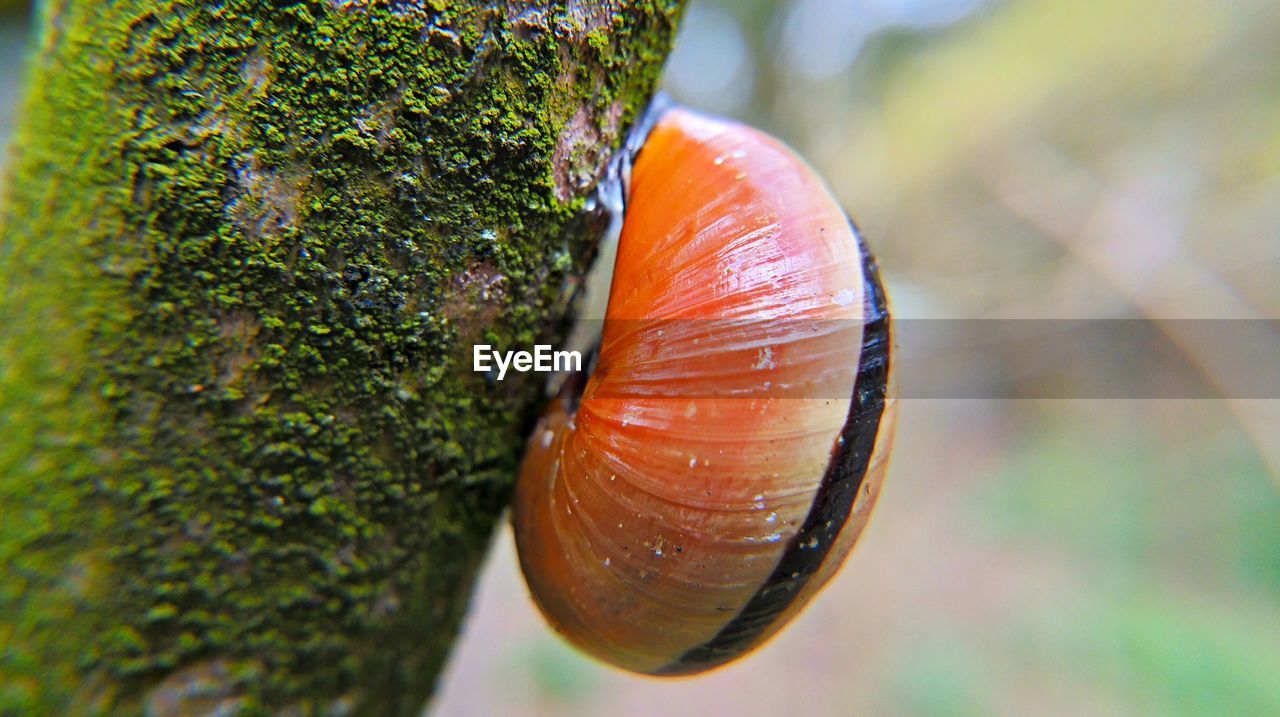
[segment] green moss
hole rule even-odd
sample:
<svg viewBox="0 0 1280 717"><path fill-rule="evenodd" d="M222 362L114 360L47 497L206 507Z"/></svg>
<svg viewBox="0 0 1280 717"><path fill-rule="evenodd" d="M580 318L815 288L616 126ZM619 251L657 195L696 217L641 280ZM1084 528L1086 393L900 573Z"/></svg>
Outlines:
<svg viewBox="0 0 1280 717"><path fill-rule="evenodd" d="M537 381L490 383L470 371L470 341L486 335L502 346L553 335L561 286L582 267L588 240L565 229L581 203L582 188L566 192L555 166L565 127L585 118L587 136L613 145L652 92L680 3L625 3L610 31L586 31L555 12L512 20L474 4L304 1L284 6L239 0L216 3L133 0L105 6L49 3L14 164L0 253L5 292L0 310L0 500L0 558L6 578L0 586L0 714L128 713L230 699L249 715L289 707L308 715L346 704L357 714L413 714L426 698L465 605L474 571L508 495L524 426L537 400ZM588 174L599 157L559 152Z"/></svg>

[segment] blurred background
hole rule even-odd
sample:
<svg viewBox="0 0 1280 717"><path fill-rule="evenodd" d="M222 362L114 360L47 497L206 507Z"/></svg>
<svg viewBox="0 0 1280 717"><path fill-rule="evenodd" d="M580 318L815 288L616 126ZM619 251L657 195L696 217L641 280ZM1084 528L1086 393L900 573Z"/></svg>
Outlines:
<svg viewBox="0 0 1280 717"><path fill-rule="evenodd" d="M701 678L661 681L622 674L580 656L553 636L528 599L507 528L498 535L468 621L430 713L437 715L853 715L1280 715L1280 399L1280 385L1269 392L1230 389L1239 371L1189 329L1187 319L1240 320L1280 318L1280 2L1265 0L693 0L667 78L667 91L691 106L749 122L783 138L814 164L858 220L880 260L899 319L1137 319L1161 333L1221 399L1115 397L1078 399L1069 382L1044 392L962 391L966 398L922 397L904 385L896 455L875 517L842 573L791 627L748 659ZM0 133L9 132L24 36L21 12L0 16ZM1143 376L1161 367L1085 345L1070 355L1077 375ZM1259 348L1245 362L1280 362L1280 338L1253 322ZM1043 367L997 352L988 356L997 373L1036 375ZM947 369L949 356L943 350L916 356L918 376Z"/></svg>
<svg viewBox="0 0 1280 717"><path fill-rule="evenodd" d="M1229 389L1235 376L1186 320L1280 318L1280 3L1270 0L692 0L665 84L686 105L748 121L784 139L814 164L858 221L880 260L899 319L1137 319L1159 332L1231 400L1071 400L1074 386L1041 384L1021 398L997 386L954 392L970 399L920 398L904 371L897 450L876 514L844 570L791 627L751 657L703 677L664 682L622 674L580 656L552 635L528 600L507 530L499 535L469 621L434 706L435 715L789 715L1280 715L1280 400L1280 384L1265 392ZM1080 377L1136 378L1155 369L1142 359L1086 345L1070 354ZM1280 342L1265 331L1248 359L1280 365ZM1002 373L1035 375L1044 367L990 354ZM916 367L942 371L951 357L942 351Z"/></svg>

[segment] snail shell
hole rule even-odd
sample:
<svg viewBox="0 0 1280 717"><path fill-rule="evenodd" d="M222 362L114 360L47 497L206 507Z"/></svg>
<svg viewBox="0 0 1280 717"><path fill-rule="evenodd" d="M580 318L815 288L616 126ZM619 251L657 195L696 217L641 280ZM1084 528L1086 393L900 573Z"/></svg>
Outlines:
<svg viewBox="0 0 1280 717"><path fill-rule="evenodd" d="M869 517L885 472L895 409L890 393L890 325L877 267L847 217L814 171L778 141L745 126L672 107L659 115L634 163L597 364L587 381L570 381L545 412L529 439L516 490L513 519L520 562L536 603L555 629L588 653L621 668L656 675L694 674L730 661L762 643L793 617L838 569Z"/></svg>

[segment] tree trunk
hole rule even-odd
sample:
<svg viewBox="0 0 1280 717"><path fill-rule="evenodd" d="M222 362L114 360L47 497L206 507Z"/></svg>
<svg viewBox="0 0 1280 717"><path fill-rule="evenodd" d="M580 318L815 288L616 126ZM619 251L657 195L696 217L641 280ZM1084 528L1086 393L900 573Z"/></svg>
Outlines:
<svg viewBox="0 0 1280 717"><path fill-rule="evenodd" d="M42 5L0 233L0 715L149 714L411 715L424 706L464 611L477 567L510 491L518 455L545 376L495 381L471 370L474 342L505 348L554 342L594 237L573 219L630 123L648 102L670 44L682 0L549 3L419 0L122 0L102 3L49 0Z"/></svg>

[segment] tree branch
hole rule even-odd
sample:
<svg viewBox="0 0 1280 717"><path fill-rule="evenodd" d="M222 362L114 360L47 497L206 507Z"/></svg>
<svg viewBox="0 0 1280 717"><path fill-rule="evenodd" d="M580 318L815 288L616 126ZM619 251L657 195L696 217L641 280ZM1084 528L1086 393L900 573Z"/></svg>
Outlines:
<svg viewBox="0 0 1280 717"><path fill-rule="evenodd" d="M574 281L583 273L593 237L569 225L629 124L649 99L672 38L681 0L509 3L414 0L306 0L299 2L148 0L90 3L49 0L40 10L40 32L0 227L0 566L0 714L311 714L410 715L422 709L465 608L474 574L508 496L524 428L541 389L537 380L492 382L470 370L472 342L511 347L554 338Z"/></svg>

